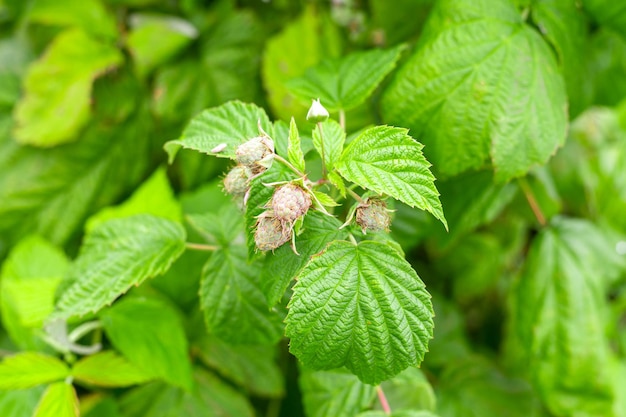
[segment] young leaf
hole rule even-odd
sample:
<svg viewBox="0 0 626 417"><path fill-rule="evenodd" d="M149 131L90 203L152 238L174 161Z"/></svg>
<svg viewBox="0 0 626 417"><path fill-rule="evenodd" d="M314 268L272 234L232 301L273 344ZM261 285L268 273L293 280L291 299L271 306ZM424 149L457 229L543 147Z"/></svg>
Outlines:
<svg viewBox="0 0 626 417"><path fill-rule="evenodd" d="M291 339L290 350L306 366L315 369L329 369L345 366L365 383L376 384L393 376L411 365L418 365L423 358L433 332L432 307L429 295L420 279L410 265L397 251L382 243L365 241L356 245L342 240L330 244L324 252L313 258L298 275L286 320L286 335Z"/></svg>
<svg viewBox="0 0 626 417"><path fill-rule="evenodd" d="M125 387L146 382L152 379L152 375L144 372L124 358L112 351L104 351L83 358L76 363L71 370L72 377L78 382L103 387Z"/></svg>
<svg viewBox="0 0 626 417"><path fill-rule="evenodd" d="M341 155L346 137L345 131L338 123L333 120L329 120L317 125L313 131L313 143L318 153L324 156L324 160L327 170L330 171L334 168L335 164L339 159Z"/></svg>
<svg viewBox="0 0 626 417"><path fill-rule="evenodd" d="M136 190L130 198L123 203L117 206L104 208L88 220L85 228L88 233L99 224L109 219L126 217L138 214L149 214L179 222L182 220L182 210L180 204L175 197L164 168L159 168Z"/></svg>
<svg viewBox="0 0 626 417"><path fill-rule="evenodd" d="M164 273L185 249L185 232L182 226L169 220L149 215L136 215L129 217L110 220L99 225L87 234L79 255L70 269L69 278L73 283L63 294L57 304L58 316L69 317L94 312L111 303L120 295L126 292L134 285L138 285L148 278Z"/></svg>
<svg viewBox="0 0 626 417"><path fill-rule="evenodd" d="M72 141L77 138L76 133L85 125L89 118L91 90L93 80L106 70L121 64L123 58L119 50L106 44L96 41L80 30L74 29L60 33L50 45L46 54L30 66L25 82L25 95L15 108L16 127L14 133L16 141L25 144L48 147ZM65 113L65 117L58 116Z"/></svg>
<svg viewBox="0 0 626 417"><path fill-rule="evenodd" d="M288 160L297 168L304 173L305 167L304 155L301 146L301 142L299 133L296 124L295 120L292 116L289 127L288 146L288 152L287 150Z"/></svg>
<svg viewBox="0 0 626 417"><path fill-rule="evenodd" d="M34 352L22 352L5 358L0 364L0 390L31 388L35 386L65 379L70 373L69 369L65 363L52 356Z"/></svg>
<svg viewBox="0 0 626 417"><path fill-rule="evenodd" d="M567 101L564 83L552 51L536 31L525 25L512 2L461 0L446 0L437 2L422 36L419 48L400 70L383 97L381 107L385 122L409 127L415 138L425 144L428 158L442 174L451 176L465 171L482 168L488 161L494 166L497 181L504 182L523 175L533 166L544 164L565 139L567 126Z"/></svg>
<svg viewBox="0 0 626 417"><path fill-rule="evenodd" d="M71 384L64 382L58 382L49 386L44 393L38 405L33 417L79 417L79 405L77 396L74 388Z"/></svg>
<svg viewBox="0 0 626 417"><path fill-rule="evenodd" d="M181 320L177 315L176 311L163 302L154 299L136 298L122 300L100 314L105 331L113 346L125 355L127 359L148 377L160 377L169 383L189 390L192 384L191 365L189 359L187 341Z"/></svg>
<svg viewBox="0 0 626 417"><path fill-rule="evenodd" d="M525 354L521 359L530 371L533 381L551 412L556 415L565 415L580 412L599 415L610 415L613 394L610 381L611 369L608 346L605 334L604 291L610 264L615 264L617 255L612 247L607 251L597 247L599 232L593 224L582 220L556 218L550 227L543 230L532 244L519 284L514 293L515 314L512 327Z"/></svg>
<svg viewBox="0 0 626 417"><path fill-rule="evenodd" d="M226 341L236 344L272 344L280 339L282 332L281 319L276 312L269 309L264 296L260 288L259 275L260 263L247 263L245 248L240 245L232 245L229 247L215 251L203 269L200 292L200 300L208 332Z"/></svg>
<svg viewBox="0 0 626 417"><path fill-rule="evenodd" d="M287 89L302 101L308 102L314 98L318 98L329 111L350 110L361 104L371 95L387 74L393 70L405 46L401 45L387 50L372 50L354 53L342 58L334 60L325 60L314 67L308 69L302 77L295 78L287 82Z"/></svg>
<svg viewBox="0 0 626 417"><path fill-rule="evenodd" d="M3 265L0 277L0 307L2 322L4 327L15 344L23 349L38 350L43 347L38 334L45 320L54 308L55 291L65 275L69 263L64 253L58 248L38 236L30 236L25 238L16 245Z"/></svg>
<svg viewBox="0 0 626 417"><path fill-rule="evenodd" d="M236 148L241 144L252 138L260 136L258 123L268 135L273 136L273 126L264 110L253 104L248 104L237 101L231 101L220 106L205 110L189 122L179 139L167 142L164 147L169 156L169 160L171 164L180 148L190 149L207 154L234 159Z"/></svg>
<svg viewBox="0 0 626 417"><path fill-rule="evenodd" d="M337 170L346 179L366 189L382 194L386 194L414 207L429 211L448 228L434 183L435 179L429 169L430 165L423 155L421 150L423 146L411 138L406 129L386 126L377 126L366 130L351 142L345 149L336 165Z"/></svg>
<svg viewBox="0 0 626 417"><path fill-rule="evenodd" d="M344 369L340 369L328 371L312 371L304 368L300 374L299 383L302 394L304 408L308 417L351 417L370 406L375 397L375 387L364 383Z"/></svg>
<svg viewBox="0 0 626 417"><path fill-rule="evenodd" d="M312 211L305 216L303 226L303 232L296 239L296 245L299 255L295 254L290 246L286 245L277 249L273 256L266 257L261 273L261 287L268 300L268 305L273 306L281 300L290 283L312 256L322 251L331 241L346 239L349 233L344 229L340 229L342 223L335 218L328 216L316 211Z"/></svg>

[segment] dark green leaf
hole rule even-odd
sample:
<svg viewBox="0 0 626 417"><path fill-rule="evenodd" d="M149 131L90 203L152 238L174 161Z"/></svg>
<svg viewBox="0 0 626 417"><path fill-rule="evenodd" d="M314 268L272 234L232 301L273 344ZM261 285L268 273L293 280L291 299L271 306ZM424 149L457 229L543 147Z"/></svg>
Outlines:
<svg viewBox="0 0 626 417"><path fill-rule="evenodd" d="M298 275L287 318L286 335L291 339L290 350L306 366L316 369L330 369L345 366L364 382L374 384L390 378L409 366L419 364L423 358L433 331L432 308L429 295L420 279L410 265L397 251L382 243L365 241L356 245L343 241L336 241L328 246L326 250L312 259Z"/></svg>
<svg viewBox="0 0 626 417"><path fill-rule="evenodd" d="M120 295L126 292L134 285L138 285L147 279L163 273L168 270L170 266L184 251L185 231L180 225L169 220L149 215L135 215L130 217L109 220L97 226L86 236L80 254L69 271L69 280L73 283L62 295L57 305L58 316L69 317L94 312L111 303Z"/></svg>
<svg viewBox="0 0 626 417"><path fill-rule="evenodd" d="M613 29L620 33L626 40L626 3L620 1L604 0L584 0L583 5L586 10L601 24L605 26Z"/></svg>

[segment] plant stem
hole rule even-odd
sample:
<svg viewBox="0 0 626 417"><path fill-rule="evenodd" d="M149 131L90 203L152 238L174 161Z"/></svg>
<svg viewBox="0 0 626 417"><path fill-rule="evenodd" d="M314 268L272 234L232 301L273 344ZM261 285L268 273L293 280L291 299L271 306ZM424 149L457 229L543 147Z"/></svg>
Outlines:
<svg viewBox="0 0 626 417"><path fill-rule="evenodd" d="M102 323L97 320L94 321L86 322L75 328L68 336L69 340L74 343L76 342L85 335L91 331L98 329L102 327Z"/></svg>
<svg viewBox="0 0 626 417"><path fill-rule="evenodd" d="M302 172L295 167L288 161L279 155L278 154L274 154L274 160L275 160L281 163L287 167L299 176L302 177L306 176L306 174Z"/></svg>
<svg viewBox="0 0 626 417"><path fill-rule="evenodd" d="M363 203L363 199L355 192L352 189L348 188L347 189L348 194L350 194L357 202L362 203Z"/></svg>
<svg viewBox="0 0 626 417"><path fill-rule="evenodd" d="M546 226L547 222L545 217L540 208L530 186L525 178L519 178L518 182L528 202L530 207L534 214L537 220L541 226Z"/></svg>
<svg viewBox="0 0 626 417"><path fill-rule="evenodd" d="M219 247L215 245L210 245L199 243L186 242L185 246L189 249L203 251L214 251L218 249L219 249Z"/></svg>
<svg viewBox="0 0 626 417"><path fill-rule="evenodd" d="M340 109L339 112L339 123L342 129L345 131L346 125L345 115L345 111L342 109Z"/></svg>
<svg viewBox="0 0 626 417"><path fill-rule="evenodd" d="M379 384L376 388L377 394L383 410L386 414L390 415L391 413L391 409L388 402L384 392L381 386Z"/></svg>
<svg viewBox="0 0 626 417"><path fill-rule="evenodd" d="M319 130L321 142L321 150L322 170L322 176L323 178L327 178L327 170L325 162L324 138L323 134L323 130L322 123L318 121L317 126Z"/></svg>

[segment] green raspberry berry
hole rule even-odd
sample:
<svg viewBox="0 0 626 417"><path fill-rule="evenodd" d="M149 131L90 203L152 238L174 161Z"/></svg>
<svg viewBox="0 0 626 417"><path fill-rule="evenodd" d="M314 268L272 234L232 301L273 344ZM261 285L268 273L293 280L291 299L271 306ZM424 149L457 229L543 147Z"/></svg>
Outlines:
<svg viewBox="0 0 626 417"><path fill-rule="evenodd" d="M391 220L387 206L384 201L376 199L370 199L372 200L367 200L359 205L356 210L356 223L360 226L364 233L367 231L389 231Z"/></svg>
<svg viewBox="0 0 626 417"><path fill-rule="evenodd" d="M302 188L294 184L288 183L277 188L272 197L271 202L271 207L276 218L286 222L293 222L305 214L312 204L311 198L308 192Z"/></svg>
<svg viewBox="0 0 626 417"><path fill-rule="evenodd" d="M258 249L262 251L275 250L291 239L292 231L283 221L273 216L271 212L265 212L258 218L254 235L255 244Z"/></svg>
<svg viewBox="0 0 626 417"><path fill-rule="evenodd" d="M224 190L229 194L237 196L240 196L245 194L249 186L249 179L252 175L252 171L248 167L241 165L237 165L226 175L223 181L224 186Z"/></svg>
<svg viewBox="0 0 626 417"><path fill-rule="evenodd" d="M258 163L273 152L267 143L267 138L263 137L255 137L238 146L235 152L237 161L241 164L250 167Z"/></svg>

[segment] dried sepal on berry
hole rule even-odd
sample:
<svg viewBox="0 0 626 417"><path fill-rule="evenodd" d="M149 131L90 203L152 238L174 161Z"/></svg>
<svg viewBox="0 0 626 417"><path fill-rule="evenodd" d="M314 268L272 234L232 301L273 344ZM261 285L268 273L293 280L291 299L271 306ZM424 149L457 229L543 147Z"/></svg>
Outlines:
<svg viewBox="0 0 626 417"><path fill-rule="evenodd" d="M275 216L283 221L291 223L300 218L308 211L312 204L311 197L308 191L297 185L292 183L287 183L277 188L274 193L270 202L270 206L272 209Z"/></svg>
<svg viewBox="0 0 626 417"><path fill-rule="evenodd" d="M223 183L225 192L232 195L237 196L243 196L247 191L249 187L249 180L252 175L252 171L248 167L241 165L236 165L224 178Z"/></svg>
<svg viewBox="0 0 626 417"><path fill-rule="evenodd" d="M262 251L274 250L281 246L291 239L292 235L292 228L273 215L275 214L270 211L266 211L259 216L255 227L254 240L257 248Z"/></svg>
<svg viewBox="0 0 626 417"><path fill-rule="evenodd" d="M357 206L355 216L356 222L361 228L364 234L368 231L388 231L391 223L391 218L386 204L383 200L375 199L368 199Z"/></svg>

